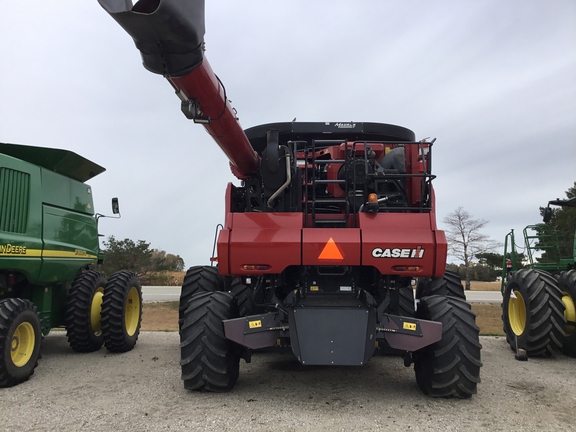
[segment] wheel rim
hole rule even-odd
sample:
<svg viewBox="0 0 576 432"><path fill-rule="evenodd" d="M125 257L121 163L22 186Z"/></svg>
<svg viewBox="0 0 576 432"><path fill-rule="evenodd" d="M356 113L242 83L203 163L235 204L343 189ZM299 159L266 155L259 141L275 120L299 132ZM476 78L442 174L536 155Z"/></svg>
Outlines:
<svg viewBox="0 0 576 432"><path fill-rule="evenodd" d="M11 360L16 367L21 367L26 365L29 361L34 351L35 343L36 339L33 326L28 322L22 322L16 329L13 335L11 343Z"/></svg>
<svg viewBox="0 0 576 432"><path fill-rule="evenodd" d="M572 322L576 321L576 308L573 300L567 292L563 292L562 298L562 302L565 307L564 315L567 321L572 321ZM570 325L566 325L564 328L565 332L570 336L574 330L574 326Z"/></svg>
<svg viewBox="0 0 576 432"><path fill-rule="evenodd" d="M515 290L513 292L515 298L511 296L509 300L508 309L508 317L510 326L512 330L516 336L520 336L524 332L526 323L526 309L524 301L522 294L519 291Z"/></svg>
<svg viewBox="0 0 576 432"><path fill-rule="evenodd" d="M101 314L104 291L104 287L99 287L95 292L92 299L90 315L90 324L94 335L99 336L101 333Z"/></svg>
<svg viewBox="0 0 576 432"><path fill-rule="evenodd" d="M125 326L127 334L130 336L134 335L137 329L140 316L140 300L137 288L133 287L129 290L125 306Z"/></svg>

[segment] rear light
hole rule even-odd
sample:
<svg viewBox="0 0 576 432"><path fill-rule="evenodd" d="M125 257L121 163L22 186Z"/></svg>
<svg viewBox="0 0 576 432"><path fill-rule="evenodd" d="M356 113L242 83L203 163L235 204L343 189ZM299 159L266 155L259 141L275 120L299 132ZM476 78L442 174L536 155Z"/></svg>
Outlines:
<svg viewBox="0 0 576 432"><path fill-rule="evenodd" d="M419 266L394 266L393 269L394 271L401 272L417 272L421 270L421 267Z"/></svg>
<svg viewBox="0 0 576 432"><path fill-rule="evenodd" d="M251 271L258 270L260 271L267 270L271 267L268 265L260 265L250 264L246 264L242 266L242 269L246 271Z"/></svg>
<svg viewBox="0 0 576 432"><path fill-rule="evenodd" d="M367 202L373 204L377 204L378 202L378 198L376 194L374 193L370 193L368 196Z"/></svg>

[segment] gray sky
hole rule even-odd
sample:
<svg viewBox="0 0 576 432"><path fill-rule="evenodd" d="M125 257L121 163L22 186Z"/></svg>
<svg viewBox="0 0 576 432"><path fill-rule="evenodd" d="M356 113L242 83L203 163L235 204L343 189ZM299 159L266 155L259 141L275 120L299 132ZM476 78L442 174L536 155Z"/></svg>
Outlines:
<svg viewBox="0 0 576 432"><path fill-rule="evenodd" d="M376 1L206 1L206 56L223 83L244 128L275 121L365 121L397 124L414 130L418 139L436 137L433 165L439 226L444 216L461 206L475 218L490 221L484 232L500 242L508 232L540 221L538 207L560 196L576 181L576 2L572 0ZM0 2L0 141L69 149L107 168L106 172L91 180L97 212L110 213L110 198L119 196L123 218L100 220L101 234L148 241L152 247L182 256L188 266L209 263L216 224L224 222L223 196L228 181L238 182L229 170L227 159L201 126L185 119L170 85L161 77L145 70L131 38L93 1L64 0L60 1L32 0Z"/></svg>

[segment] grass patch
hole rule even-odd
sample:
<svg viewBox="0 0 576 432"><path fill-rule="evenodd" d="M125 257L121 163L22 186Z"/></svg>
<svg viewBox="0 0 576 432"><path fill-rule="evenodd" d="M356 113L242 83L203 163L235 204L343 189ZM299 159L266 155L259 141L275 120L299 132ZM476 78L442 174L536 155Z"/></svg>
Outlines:
<svg viewBox="0 0 576 432"><path fill-rule="evenodd" d="M490 303L471 303L471 306L476 315L476 323L480 329L480 335L487 336L504 336L502 318L502 310L500 304Z"/></svg>
<svg viewBox="0 0 576 432"><path fill-rule="evenodd" d="M501 282L499 281L488 282L476 281L471 281L471 291L500 291L501 289ZM465 281L462 281L463 286L465 283Z"/></svg>
<svg viewBox="0 0 576 432"><path fill-rule="evenodd" d="M165 302L143 303L142 331L178 331L178 314L179 302ZM496 336L504 335L501 314L501 308L499 304L485 303L472 303L472 309L476 314L476 322L480 329L480 334L487 336Z"/></svg>
<svg viewBox="0 0 576 432"><path fill-rule="evenodd" d="M142 310L142 320L141 331L178 331L178 314L179 302L173 301L175 302L164 302L144 303Z"/></svg>

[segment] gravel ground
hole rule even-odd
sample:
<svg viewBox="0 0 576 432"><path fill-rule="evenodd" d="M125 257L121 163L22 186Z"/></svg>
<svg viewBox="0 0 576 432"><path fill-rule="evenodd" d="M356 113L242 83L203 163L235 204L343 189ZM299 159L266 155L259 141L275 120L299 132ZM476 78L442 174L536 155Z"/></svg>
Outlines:
<svg viewBox="0 0 576 432"><path fill-rule="evenodd" d="M573 431L576 394L575 359L562 356L518 362L502 337L482 337L482 381L475 396L468 400L433 399L423 395L416 385L413 369L404 367L401 359L396 357L373 357L365 367L303 367L290 356L271 353L256 354L250 364L241 363L240 379L232 392L223 395L185 391L180 379L178 333L142 332L135 350L124 354L110 354L104 349L88 355L71 352L63 332L55 331L45 339L40 363L31 379L16 387L0 390L0 430L43 431L156 431L205 430L224 431L253 430L298 431L302 430L335 431L383 430L448 431L477 430L500 431Z"/></svg>

